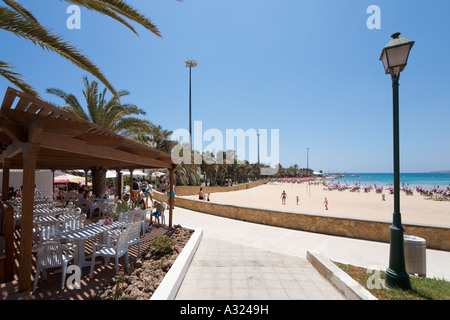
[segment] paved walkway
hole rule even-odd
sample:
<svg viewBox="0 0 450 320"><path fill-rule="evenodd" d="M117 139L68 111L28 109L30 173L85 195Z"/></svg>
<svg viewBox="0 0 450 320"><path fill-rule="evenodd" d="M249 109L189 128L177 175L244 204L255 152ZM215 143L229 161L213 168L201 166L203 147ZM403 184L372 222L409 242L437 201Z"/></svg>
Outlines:
<svg viewBox="0 0 450 320"><path fill-rule="evenodd" d="M329 282L318 273L306 259L306 251L318 251L324 256L332 260L375 269L385 270L388 266L389 244L299 231L262 225L214 216L180 208L174 208L173 223L192 228L202 228L204 234L200 245L177 295L176 299L206 300L211 299L223 300L246 299L325 299L339 300L344 298ZM450 280L450 252L427 249L427 276Z"/></svg>

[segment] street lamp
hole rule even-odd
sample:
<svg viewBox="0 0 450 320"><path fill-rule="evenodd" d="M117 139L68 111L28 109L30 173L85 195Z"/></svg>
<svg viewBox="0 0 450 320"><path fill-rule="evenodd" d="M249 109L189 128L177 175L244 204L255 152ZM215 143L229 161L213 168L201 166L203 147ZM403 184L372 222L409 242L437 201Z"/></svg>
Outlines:
<svg viewBox="0 0 450 320"><path fill-rule="evenodd" d="M190 135L189 140L191 147L191 151L192 149L192 129L191 110L191 70L192 68L197 66L197 61L193 60L186 60L185 62L187 67L189 68L189 133Z"/></svg>
<svg viewBox="0 0 450 320"><path fill-rule="evenodd" d="M403 37L399 37L401 33L394 33L392 38L383 50L380 59L383 63L385 73L391 75L393 91L393 134L394 138L393 142L394 168L394 204L393 223L390 227L391 232L390 247L389 266L386 272L385 285L390 288L399 287L405 290L410 289L410 279L405 267L404 248L404 243L403 234L405 230L402 226L400 210L400 187L399 152L399 81L400 72L406 67L409 54L414 42Z"/></svg>

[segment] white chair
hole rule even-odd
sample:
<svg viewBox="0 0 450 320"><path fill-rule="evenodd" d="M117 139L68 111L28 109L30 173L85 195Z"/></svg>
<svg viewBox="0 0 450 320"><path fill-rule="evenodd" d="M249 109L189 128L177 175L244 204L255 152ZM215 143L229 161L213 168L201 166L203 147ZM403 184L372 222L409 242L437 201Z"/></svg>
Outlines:
<svg viewBox="0 0 450 320"><path fill-rule="evenodd" d="M75 230L83 226L83 223L78 219L71 218L69 219L68 219L64 222L63 227L64 231Z"/></svg>
<svg viewBox="0 0 450 320"><path fill-rule="evenodd" d="M39 243L42 244L50 242L53 243L57 243L60 241L58 240L53 238L54 236L62 231L59 226L55 225L50 225L52 226L46 226L39 230Z"/></svg>
<svg viewBox="0 0 450 320"><path fill-rule="evenodd" d="M135 211L130 211L126 212L119 212L118 215L118 222L122 222L126 224L130 224L133 222L134 212ZM127 227L128 226L124 226L118 229L115 229L107 231L109 239L113 238L117 239L120 233L121 234Z"/></svg>
<svg viewBox="0 0 450 320"><path fill-rule="evenodd" d="M36 272L33 289L33 293L36 289L38 280L41 270L43 273L43 279L46 280L46 269L58 267L62 267L62 281L61 288L64 288L64 284L67 270L67 266L69 262L73 259L73 255L67 255L63 254L64 251L69 249L66 246L58 243L46 243L44 244L38 244L33 247L33 251L37 252L37 263Z"/></svg>
<svg viewBox="0 0 450 320"><path fill-rule="evenodd" d="M91 262L90 277L91 278L93 277L93 273L94 269L95 259L97 256L101 256L105 258L105 265L107 264L110 257L115 257L116 273L117 274L119 270L118 267L118 259L124 255L126 260L126 266L128 263L128 248L129 232L129 228L121 233L120 233L115 245L101 244L93 244L93 250Z"/></svg>
<svg viewBox="0 0 450 320"><path fill-rule="evenodd" d="M118 215L118 220L119 222L132 223L133 221L134 212L133 211L129 211L127 212L120 212Z"/></svg>
<svg viewBox="0 0 450 320"><path fill-rule="evenodd" d="M66 206L67 210L67 214L75 218L78 218L80 216L81 212L81 208L77 207L73 207L67 208Z"/></svg>
<svg viewBox="0 0 450 320"><path fill-rule="evenodd" d="M133 218L133 222L139 222L141 223L141 227L142 233L144 236L146 231L150 231L150 227L146 225L146 215L147 211L142 209L136 209L134 210L133 211L134 214Z"/></svg>
<svg viewBox="0 0 450 320"><path fill-rule="evenodd" d="M87 215L83 213L84 214L80 214L78 220L82 223L86 220L87 216Z"/></svg>
<svg viewBox="0 0 450 320"><path fill-rule="evenodd" d="M165 212L168 206L167 203L163 202L162 203L162 204L164 208L163 212L161 212L161 222L164 226L165 224Z"/></svg>
<svg viewBox="0 0 450 320"><path fill-rule="evenodd" d="M99 214L100 217L100 214L99 207L97 203L98 202L93 202L87 201L87 209L85 210L89 211L89 217L91 218L96 210Z"/></svg>
<svg viewBox="0 0 450 320"><path fill-rule="evenodd" d="M141 221L136 221L138 222L134 222L131 226L130 225L127 231L129 236L128 239L128 247L129 247L135 244L138 244L138 254L139 258L141 256L140 251L140 239L141 225Z"/></svg>

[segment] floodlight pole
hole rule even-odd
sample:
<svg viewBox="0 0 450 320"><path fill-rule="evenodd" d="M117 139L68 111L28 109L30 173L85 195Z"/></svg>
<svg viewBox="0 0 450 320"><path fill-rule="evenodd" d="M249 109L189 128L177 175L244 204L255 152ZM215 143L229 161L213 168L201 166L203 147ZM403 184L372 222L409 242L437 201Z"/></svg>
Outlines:
<svg viewBox="0 0 450 320"><path fill-rule="evenodd" d="M196 66L197 66L197 61L193 60L186 60L185 62L187 67L189 68L189 136L189 140L191 148L191 152L192 150L192 128L191 109L192 111L191 104L191 69Z"/></svg>

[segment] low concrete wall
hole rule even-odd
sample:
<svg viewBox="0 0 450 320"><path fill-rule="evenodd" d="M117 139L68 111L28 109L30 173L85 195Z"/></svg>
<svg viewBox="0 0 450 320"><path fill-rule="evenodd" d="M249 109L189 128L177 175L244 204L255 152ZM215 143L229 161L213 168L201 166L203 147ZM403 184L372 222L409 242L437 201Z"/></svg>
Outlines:
<svg viewBox="0 0 450 320"><path fill-rule="evenodd" d="M175 197L175 206L195 211L249 222L304 231L361 239L375 241L385 242L390 243L390 228L391 222L379 221L374 221L307 214L303 213L285 212L259 208L220 204L206 201L188 199L180 197ZM450 228L436 226L407 224L402 224L406 230L405 234L417 236L425 239L427 248L450 251ZM162 201L167 202L168 197L157 192L154 192L154 198Z"/></svg>
<svg viewBox="0 0 450 320"><path fill-rule="evenodd" d="M230 187L198 186L176 186L175 189L177 196L197 195L202 187L203 193L208 193L227 192L234 191L243 190L256 187L270 181L266 179L248 183L236 185Z"/></svg>

